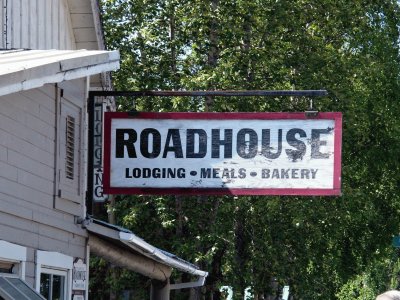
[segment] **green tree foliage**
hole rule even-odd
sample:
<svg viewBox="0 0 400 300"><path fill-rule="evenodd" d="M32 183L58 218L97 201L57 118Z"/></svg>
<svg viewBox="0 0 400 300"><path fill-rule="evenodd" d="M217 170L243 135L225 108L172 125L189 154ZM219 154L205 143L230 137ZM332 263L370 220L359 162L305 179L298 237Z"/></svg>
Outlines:
<svg viewBox="0 0 400 300"><path fill-rule="evenodd" d="M277 293L277 286L289 284L295 299L373 299L375 294L398 283L392 281L398 256L392 256L391 237L399 231L400 196L399 191L400 108L399 101L399 7L396 0L366 1L322 0L102 0L105 35L108 47L121 51L121 70L114 74L114 84L117 90L278 89L329 89L330 96L313 102L320 111L343 111L342 197L164 197L120 196L114 209L119 223L161 248L167 249L210 272L205 288L196 292L208 299L220 299L219 286L233 285L235 299L243 299L243 290L250 285L256 298ZM304 110L308 104L306 99L270 98L217 98L203 99L176 98L136 99L137 109L155 111L284 111ZM175 294L175 299L189 299L186 290ZM121 100L121 109L130 109L131 102ZM176 274L174 281L187 281L185 275Z"/></svg>

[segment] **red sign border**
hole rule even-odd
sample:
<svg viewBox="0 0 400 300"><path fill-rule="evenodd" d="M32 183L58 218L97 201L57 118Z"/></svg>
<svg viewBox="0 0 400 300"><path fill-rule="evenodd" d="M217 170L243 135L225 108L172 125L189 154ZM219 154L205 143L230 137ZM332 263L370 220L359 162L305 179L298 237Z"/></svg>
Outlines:
<svg viewBox="0 0 400 300"><path fill-rule="evenodd" d="M153 195L172 195L176 194L183 195L255 195L322 196L337 196L341 195L341 163L342 141L342 112L321 112L315 117L307 117L304 112L294 112L290 113L284 112L256 112L208 113L182 112L168 112L164 113L154 112L138 112L133 114L126 112L106 112L104 118L104 162L103 185L104 193L109 194L130 194ZM275 120L290 119L297 120L320 119L327 119L335 121L334 132L335 136L334 149L334 164L333 189L313 189L265 188L261 189L253 188L249 189L207 188L132 188L110 187L111 139L111 125L112 119L173 119L196 120L200 119L204 120L232 120L236 119L243 120L249 119L256 120Z"/></svg>

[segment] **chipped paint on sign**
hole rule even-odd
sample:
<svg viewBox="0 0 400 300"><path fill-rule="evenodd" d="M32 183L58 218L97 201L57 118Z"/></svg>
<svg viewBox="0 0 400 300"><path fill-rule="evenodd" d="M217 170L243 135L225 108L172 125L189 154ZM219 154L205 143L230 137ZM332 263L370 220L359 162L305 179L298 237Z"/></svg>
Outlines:
<svg viewBox="0 0 400 300"><path fill-rule="evenodd" d="M340 193L341 120L341 113L322 113L316 118L309 119L300 113L141 113L133 118L123 113L107 113L105 122L106 138L104 183L106 192L147 193L156 193L263 194L336 195Z"/></svg>

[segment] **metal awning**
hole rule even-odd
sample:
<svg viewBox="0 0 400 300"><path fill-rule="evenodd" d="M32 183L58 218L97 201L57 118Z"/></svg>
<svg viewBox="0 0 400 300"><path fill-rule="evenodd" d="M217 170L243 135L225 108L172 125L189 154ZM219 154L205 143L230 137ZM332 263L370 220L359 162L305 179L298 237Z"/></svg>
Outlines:
<svg viewBox="0 0 400 300"><path fill-rule="evenodd" d="M92 221L87 227L89 234L89 245L92 252L116 265L129 269L156 280L164 281L169 278L173 269L193 275L197 277L197 281L175 285L171 285L171 289L177 289L189 287L202 286L208 273L199 269L198 267L172 254L151 245L128 230L93 218Z"/></svg>
<svg viewBox="0 0 400 300"><path fill-rule="evenodd" d="M119 69L119 51L77 50L19 50L0 50L0 96L29 89L40 87L48 83L55 83L84 77Z"/></svg>
<svg viewBox="0 0 400 300"><path fill-rule="evenodd" d="M21 279L17 277L13 277L0 274L0 299L9 300L45 300L42 296L30 287Z"/></svg>

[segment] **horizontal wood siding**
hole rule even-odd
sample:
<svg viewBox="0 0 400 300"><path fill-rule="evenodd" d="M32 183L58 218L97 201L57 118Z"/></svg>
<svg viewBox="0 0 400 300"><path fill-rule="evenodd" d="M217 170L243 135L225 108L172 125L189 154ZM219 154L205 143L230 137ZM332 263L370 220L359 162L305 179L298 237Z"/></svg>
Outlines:
<svg viewBox="0 0 400 300"><path fill-rule="evenodd" d="M1 48L57 49L76 49L72 26L68 0L0 0L1 4L0 12L1 14L0 19L2 26L2 31Z"/></svg>
<svg viewBox="0 0 400 300"><path fill-rule="evenodd" d="M94 19L92 7L92 3L95 0L69 0L69 5L71 16L72 26L74 34L77 49L85 49L92 50L103 49L103 47L99 45L98 39L101 34L97 35L96 32L98 30L97 27L101 30L100 22L96 19Z"/></svg>
<svg viewBox="0 0 400 300"><path fill-rule="evenodd" d="M28 261L26 267L26 280L33 285L34 279L34 250L56 251L70 256L85 258L87 232L74 222L75 216L84 216L83 197L80 204L63 199L67 204L71 203L72 208L64 209L57 209L54 196L56 180L55 164L56 122L56 115L58 111L56 105L56 87L52 85L47 85L42 88L0 97L1 108L0 113L0 240L5 240L28 248ZM85 78L76 82L75 89L81 90L80 95L84 94ZM80 104L83 108L85 100L82 96ZM72 84L64 84L67 89L72 88Z"/></svg>
<svg viewBox="0 0 400 300"><path fill-rule="evenodd" d="M0 6L0 48L6 48L5 38L5 34L4 34L6 26L5 25L5 12L4 7L2 2ZM3 1L5 0L1 0Z"/></svg>

